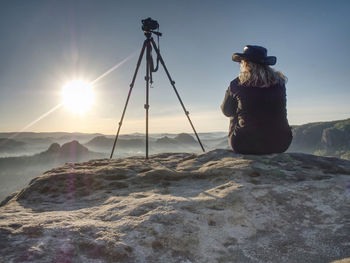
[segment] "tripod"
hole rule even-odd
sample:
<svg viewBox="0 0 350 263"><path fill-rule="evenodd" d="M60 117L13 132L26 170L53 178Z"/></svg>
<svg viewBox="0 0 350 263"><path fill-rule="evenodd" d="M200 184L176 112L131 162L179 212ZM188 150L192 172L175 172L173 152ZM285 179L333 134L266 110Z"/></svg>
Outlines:
<svg viewBox="0 0 350 263"><path fill-rule="evenodd" d="M189 116L189 113L186 109L183 103L175 86L175 81L171 77L167 69L158 47L156 45L152 37L152 33L161 36L161 32L149 31L145 31L146 40L144 41L138 60L134 74L132 80L126 101L121 118L119 124L118 130L115 138L110 158L112 158L119 135L122 124L126 110L134 84L145 50L146 50L146 74L145 78L146 82L146 102L144 106L146 113L146 159L148 159L148 121L149 99L149 92L150 82L153 83L152 78L152 72L156 71L153 67L153 61L151 53L153 47L157 54L157 62L160 61L173 88L177 96L191 126L201 147L203 151L205 151L197 133ZM158 62L157 67L158 69Z"/></svg>

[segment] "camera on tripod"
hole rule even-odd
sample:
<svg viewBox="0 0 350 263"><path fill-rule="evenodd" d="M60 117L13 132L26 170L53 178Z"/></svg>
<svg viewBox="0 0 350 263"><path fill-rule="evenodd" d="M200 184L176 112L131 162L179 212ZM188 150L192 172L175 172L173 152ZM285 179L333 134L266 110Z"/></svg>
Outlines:
<svg viewBox="0 0 350 263"><path fill-rule="evenodd" d="M171 78L170 74L160 53L159 46L159 37L163 35L159 30L159 25L157 21L152 19L149 16L149 18L142 20L142 29L146 38L143 44L138 60L134 74L131 82L129 91L123 111L119 124L118 130L116 135L110 157L110 159L112 158L119 135L120 130L123 122L124 117L131 93L134 86L135 81L142 59L145 53L146 61L146 74L145 78L146 82L146 102L144 105L146 112L146 159L148 159L148 128L149 94L149 87L153 82L152 77L152 73L158 71L158 63L160 62L163 67L166 74L184 111L187 118L192 128L204 153L205 150L194 127L192 122L189 116L189 113L186 109L175 86L175 81ZM156 52L157 56L157 65L154 69L154 65L152 57L152 49ZM158 48L152 36L152 34L156 35L158 39Z"/></svg>
<svg viewBox="0 0 350 263"><path fill-rule="evenodd" d="M157 21L152 19L149 16L149 18L141 20L142 24L142 30L148 32L155 30L157 30L159 27L159 25Z"/></svg>

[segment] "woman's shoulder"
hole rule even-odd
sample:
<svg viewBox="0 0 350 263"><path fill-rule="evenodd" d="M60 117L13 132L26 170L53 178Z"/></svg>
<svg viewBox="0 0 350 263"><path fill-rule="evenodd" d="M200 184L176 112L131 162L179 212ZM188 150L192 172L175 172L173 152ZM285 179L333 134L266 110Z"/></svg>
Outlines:
<svg viewBox="0 0 350 263"><path fill-rule="evenodd" d="M231 89L242 89L247 90L247 88L250 90L267 90L282 89L286 89L284 83L275 83L268 86L259 85L255 86L249 86L245 84L241 84L239 79L238 77L231 81L230 85Z"/></svg>
<svg viewBox="0 0 350 263"><path fill-rule="evenodd" d="M238 77L236 78L235 79L231 81L230 86L230 87L234 87L239 86L239 78Z"/></svg>
<svg viewBox="0 0 350 263"><path fill-rule="evenodd" d="M240 89L241 85L240 85L238 77L236 78L235 79L231 81L230 86L230 90L233 94L236 90L237 91Z"/></svg>

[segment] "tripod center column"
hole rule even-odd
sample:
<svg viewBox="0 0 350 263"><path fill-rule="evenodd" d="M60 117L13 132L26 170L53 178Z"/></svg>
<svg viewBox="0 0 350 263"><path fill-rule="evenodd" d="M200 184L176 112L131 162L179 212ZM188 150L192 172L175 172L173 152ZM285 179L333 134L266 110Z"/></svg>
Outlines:
<svg viewBox="0 0 350 263"><path fill-rule="evenodd" d="M144 107L146 110L146 159L148 159L148 135L149 126L148 124L148 120L149 100L149 92L150 72L151 59L151 49L152 51L151 44L151 38L145 34L147 38L146 43L146 74L145 78L146 82L146 102L144 106Z"/></svg>

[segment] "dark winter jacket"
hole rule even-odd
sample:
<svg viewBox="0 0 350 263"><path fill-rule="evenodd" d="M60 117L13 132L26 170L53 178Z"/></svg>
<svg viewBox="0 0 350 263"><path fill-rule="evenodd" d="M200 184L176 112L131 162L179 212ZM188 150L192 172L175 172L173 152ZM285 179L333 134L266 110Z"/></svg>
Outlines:
<svg viewBox="0 0 350 263"><path fill-rule="evenodd" d="M292 139L292 134L287 120L286 101L286 90L284 85L275 85L267 88L255 87L248 87L239 84L239 79L237 78L231 82L226 92L224 100L221 106L222 111L226 117L230 117L229 141L234 151L242 153L261 154L265 153L282 152L288 148Z"/></svg>

